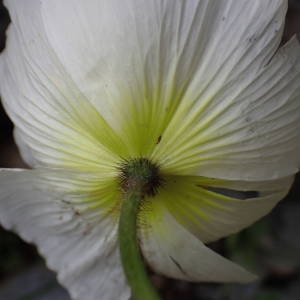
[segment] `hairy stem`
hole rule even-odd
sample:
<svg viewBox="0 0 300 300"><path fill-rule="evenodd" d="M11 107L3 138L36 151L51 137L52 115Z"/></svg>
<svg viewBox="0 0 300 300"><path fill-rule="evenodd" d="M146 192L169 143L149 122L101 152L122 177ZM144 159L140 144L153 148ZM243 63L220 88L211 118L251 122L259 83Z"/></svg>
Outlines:
<svg viewBox="0 0 300 300"><path fill-rule="evenodd" d="M137 191L131 190L124 194L124 195L119 222L119 244L122 262L127 281L131 288L133 296L137 300L159 300L161 299L150 281L141 255L137 233L137 217L139 209L139 206L143 198L142 192L136 187Z"/></svg>

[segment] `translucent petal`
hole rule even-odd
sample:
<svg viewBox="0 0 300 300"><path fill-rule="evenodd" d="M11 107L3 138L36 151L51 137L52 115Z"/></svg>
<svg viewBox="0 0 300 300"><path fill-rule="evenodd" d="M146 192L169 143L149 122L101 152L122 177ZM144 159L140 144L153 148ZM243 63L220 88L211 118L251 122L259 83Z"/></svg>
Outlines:
<svg viewBox="0 0 300 300"><path fill-rule="evenodd" d="M53 56L58 59L81 93L99 112L109 127L110 137L117 133L118 138L105 138L105 145L110 144L123 156L152 156L153 160L166 164L166 169L188 172L198 166L200 158L190 159L191 151L186 151L185 147L194 146L193 134L199 130L199 118L207 121L207 117L211 118L209 113L224 97L224 93L238 93L236 88L233 84L238 77L238 83L241 88L245 87L271 58L280 42L287 2L279 0L259 1L195 0L185 1L161 0L123 1L118 0L106 1L94 1L66 0L62 5L60 0L46 1L29 0L24 6L15 0L6 1L18 30L25 31L28 41L35 40L36 35L47 36L41 43L40 48L50 48ZM33 53L37 60L45 60L46 49L40 49L38 54L28 42L29 56ZM48 62L42 66L47 68L47 74L53 74ZM209 100L218 94L219 98L211 105ZM205 110L205 117L198 115L208 105L209 109ZM177 161L185 161L185 169ZM177 152L182 150L186 155Z"/></svg>
<svg viewBox="0 0 300 300"><path fill-rule="evenodd" d="M168 128L171 138L164 146L164 154L161 150L154 155L160 157L165 156L164 171L168 173L187 174L195 174L207 177L248 180L266 180L277 179L295 174L299 170L300 160L299 154L300 148L300 50L298 41L294 38L277 53L267 65L254 72L248 71L243 75L227 83L211 97L207 98L200 97L197 101L189 114L182 114L180 118L180 127L178 122ZM202 106L207 99L207 106Z"/></svg>
<svg viewBox="0 0 300 300"><path fill-rule="evenodd" d="M266 182L239 182L223 181L198 177L176 176L168 178L165 183L159 194L159 201L163 202L175 219L183 226L196 236L203 242L210 242L239 231L247 227L268 213L287 193L293 181L293 177Z"/></svg>
<svg viewBox="0 0 300 300"><path fill-rule="evenodd" d="M172 216L162 202L157 201L148 203L149 206L142 213L144 223L140 223L140 235L142 251L147 261L154 270L162 274L175 278L191 281L234 282L248 282L256 279L256 277L247 271L209 249L199 240L182 227Z"/></svg>
<svg viewBox="0 0 300 300"><path fill-rule="evenodd" d="M46 260L49 267L58 272L58 280L69 289L73 299L102 300L128 299L130 294L123 275L116 242L117 221L109 214L105 213L99 214L97 218L91 218L91 211L79 211L79 207L65 200L64 195L59 188L55 189L45 183L46 174L41 178L41 172L29 171L20 171L0 170L0 186L1 190L0 201L0 222L5 228L15 230L24 240L37 244L39 250ZM66 180L60 185L69 188L73 185L72 180ZM52 177L50 173L48 180Z"/></svg>
<svg viewBox="0 0 300 300"><path fill-rule="evenodd" d="M15 1L8 2L12 23L8 32L7 48L1 56L0 66L1 92L5 108L17 127L18 143L26 160L34 166L41 165L56 167L71 167L77 169L110 171L114 167L119 156L125 156L126 150L121 138L120 138L78 88L58 58L48 41L42 21L40 12L35 9L39 2L31 0L25 3L17 1L17 10Z"/></svg>

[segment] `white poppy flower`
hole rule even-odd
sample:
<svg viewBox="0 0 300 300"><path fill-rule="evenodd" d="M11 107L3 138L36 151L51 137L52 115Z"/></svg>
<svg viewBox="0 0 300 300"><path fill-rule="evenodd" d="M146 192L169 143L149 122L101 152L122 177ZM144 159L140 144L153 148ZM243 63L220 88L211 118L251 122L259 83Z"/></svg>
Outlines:
<svg viewBox="0 0 300 300"><path fill-rule="evenodd" d="M27 241L35 243L51 269L57 271L59 281L69 289L73 299L104 300L127 299L131 293L125 282L119 256L117 233L122 193L120 186L120 166L131 159L144 159L157 165L163 184L143 200L138 217L138 233L143 256L154 270L170 277L193 281L247 282L255 278L252 274L210 250L203 244L241 230L269 212L288 192L300 162L300 47L295 37L279 50L287 4L286 0L109 0L6 0L5 4L8 8L12 22L7 33L7 46L0 59L0 89L4 106L15 125L15 138L24 159L33 170L1 170L0 175L0 221L5 227L16 231ZM251 192L246 200L232 191Z"/></svg>

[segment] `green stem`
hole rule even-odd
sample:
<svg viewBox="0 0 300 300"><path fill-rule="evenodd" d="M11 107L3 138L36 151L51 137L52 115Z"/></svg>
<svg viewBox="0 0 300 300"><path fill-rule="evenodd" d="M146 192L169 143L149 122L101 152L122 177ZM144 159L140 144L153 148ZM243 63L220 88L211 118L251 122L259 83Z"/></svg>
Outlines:
<svg viewBox="0 0 300 300"><path fill-rule="evenodd" d="M119 222L119 244L123 268L134 297L137 300L159 300L161 299L147 276L147 272L141 254L137 234L137 218L139 207L143 197L141 192L129 191L124 195Z"/></svg>

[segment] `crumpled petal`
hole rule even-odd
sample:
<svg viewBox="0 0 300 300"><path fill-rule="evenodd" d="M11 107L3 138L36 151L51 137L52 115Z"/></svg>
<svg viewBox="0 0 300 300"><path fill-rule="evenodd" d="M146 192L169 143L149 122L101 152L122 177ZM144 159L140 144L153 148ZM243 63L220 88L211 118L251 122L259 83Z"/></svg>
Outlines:
<svg viewBox="0 0 300 300"><path fill-rule="evenodd" d="M8 32L7 46L1 57L0 64L1 94L5 108L15 124L17 140L23 155L27 163L34 167L39 166L45 166L71 168L83 170L101 170L105 172L111 172L114 168L118 159L117 155L122 156L126 154L126 150L122 140L103 118L95 108L86 98L78 88L49 44L40 13L34 9L38 1L31 0L27 2L13 1L7 2L12 22Z"/></svg>
<svg viewBox="0 0 300 300"><path fill-rule="evenodd" d="M255 72L249 71L226 84L211 97L206 99L199 97L197 106L193 107L193 118L190 113L181 117L181 125L173 131L173 142L169 141L165 146L167 150L166 163L163 167L165 172L183 174L185 173L217 178L252 181L277 179L295 174L299 170L300 162L300 53L299 42L294 37L290 42L280 49L267 65L262 65L260 69ZM164 154L156 153L157 157ZM207 106L203 104L207 99Z"/></svg>
<svg viewBox="0 0 300 300"><path fill-rule="evenodd" d="M64 195L59 191L63 184L70 187L72 180L68 180L55 190L44 183L46 178L51 179L51 175L47 177L46 173L27 170L2 170L0 172L0 221L6 229L11 229L17 231L25 241L37 244L40 253L46 257L48 266L58 272L58 280L69 289L73 299L82 300L82 299L93 300L104 299L102 300L129 299L130 292L125 282L116 242L117 223L110 215L98 213L98 218L92 220L74 204L65 200Z"/></svg>
<svg viewBox="0 0 300 300"><path fill-rule="evenodd" d="M121 158L146 157L159 164L163 175L199 175L217 179L214 185L194 185L188 190L180 192L180 200L175 193L162 197L168 186L161 188L159 196L145 202L139 221L142 251L153 269L172 277L196 281L234 281L247 282L255 278L250 273L209 250L198 238L209 241L239 230L267 212L286 192L299 166L300 133L299 108L300 55L298 42L294 39L275 54L281 38L287 5L287 0L201 0L178 1L144 0L137 1L103 0L52 0L5 1L9 9L12 21L8 36L7 48L0 60L1 91L6 109L16 125L15 134L24 159L33 167L69 168L76 173L76 184L68 182L69 176L56 177L54 172L44 176L43 171L11 173L3 170L0 177L4 192L0 207L0 220L8 228L15 228L25 239L37 243L42 254L48 256L48 264L58 271L60 280L68 287L75 298L86 298L87 289L91 300L100 298L98 292L88 285L99 288L102 282L101 299L122 299L127 293L120 270L118 254L114 251L115 219L118 206L118 191L111 179L116 177L118 164ZM246 187L257 187L259 196L247 200L232 199L222 193L239 182ZM109 199L99 197L104 190L95 188L98 177L87 176L88 185L83 193L78 193L75 186L87 180L75 171L104 175L102 184L114 190ZM96 277L106 268L113 272L110 277ZM109 283L116 277L117 288L113 288ZM199 219L191 218L191 210L199 215ZM278 190L274 188L274 181L283 185ZM184 197L191 198L190 203L183 205ZM217 223L224 227L212 232ZM231 179L230 183L217 181L224 178ZM183 180L181 184L189 186L192 182ZM258 210L246 216L246 210ZM254 181L264 181L260 188ZM45 184L47 177L52 183ZM109 248L103 247L108 240ZM13 189L12 181L18 184Z"/></svg>
<svg viewBox="0 0 300 300"><path fill-rule="evenodd" d="M167 171L173 171L224 178L224 171L231 179L252 178L255 169L256 175L264 179L281 177L273 170L285 163L281 176L290 175L295 169L295 161L274 163L272 169L265 158L271 156L270 151L257 153L264 158L254 167L250 162L246 169L240 165L244 159L234 159L217 143L211 145L211 140L232 132L224 124L231 123L227 116L239 115L242 100L238 96L260 75L274 54L280 42L287 5L287 0L250 1L205 0L175 1L145 0L139 1L67 0L62 4L60 0L46 1L29 0L24 5L15 0L7 1L13 20L19 20L15 26L20 30L26 29L27 40L35 40L37 35L46 37L39 46L49 49L55 58L54 65L58 61L76 87L76 91L97 110L103 119L99 129L107 124L110 137L100 141L109 145L123 157L151 156L154 161L160 161ZM33 53L30 43L28 55L36 57L36 61L43 61L43 51ZM241 142L241 134L236 134L219 143ZM49 75L60 78L47 63L42 65ZM247 108L243 107L246 112L245 118L237 120L240 129L244 128ZM257 119L253 118L246 130L251 131ZM39 20L34 26L28 26L32 19ZM219 150L224 150L224 157L220 157ZM286 82L290 82L292 75L286 77ZM273 146L272 139L265 148ZM287 129L287 138L293 139ZM214 145L217 151L209 151ZM280 79L284 70L276 77ZM268 88L263 85L263 92ZM254 129L254 137L258 135ZM64 17L67 10L68 18ZM213 125L209 124L214 119Z"/></svg>
<svg viewBox="0 0 300 300"><path fill-rule="evenodd" d="M218 178L254 180L268 180L288 176L297 172L299 163L299 129L296 124L299 117L299 48L295 40L273 57L281 38L288 1L233 1L138 1L114 1L92 1L87 5L80 1L65 1L72 22L65 22L59 1L42 3L41 11L50 43L80 89L121 136L126 136L131 156L149 156L161 164L165 172L171 173L208 176ZM285 111L273 116L272 112L280 110ZM292 110L295 117L286 117ZM58 35L59 28L64 28Z"/></svg>
<svg viewBox="0 0 300 300"><path fill-rule="evenodd" d="M177 222L168 211L161 202L157 201L148 203L149 206L140 217L141 222L139 226L142 251L147 261L152 268L159 273L173 278L191 281L232 282L248 282L256 279L256 277L241 267L226 259L211 250L207 247L198 239Z"/></svg>

